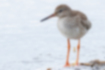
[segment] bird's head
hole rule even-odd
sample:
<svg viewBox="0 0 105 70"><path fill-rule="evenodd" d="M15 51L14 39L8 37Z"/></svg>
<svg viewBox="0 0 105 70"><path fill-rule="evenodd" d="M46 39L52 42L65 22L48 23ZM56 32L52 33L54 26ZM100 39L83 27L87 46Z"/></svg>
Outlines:
<svg viewBox="0 0 105 70"><path fill-rule="evenodd" d="M42 21L44 21L48 19L56 16L56 17L61 18L67 16L69 16L71 14L71 10L68 6L63 4L64 5L60 5L56 8L54 13L47 17L41 20Z"/></svg>

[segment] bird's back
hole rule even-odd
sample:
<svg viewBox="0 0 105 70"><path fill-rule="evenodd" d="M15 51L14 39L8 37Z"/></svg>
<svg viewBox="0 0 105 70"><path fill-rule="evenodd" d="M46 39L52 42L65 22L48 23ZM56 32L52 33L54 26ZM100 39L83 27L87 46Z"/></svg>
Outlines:
<svg viewBox="0 0 105 70"><path fill-rule="evenodd" d="M71 16L73 17L79 15L82 20L87 20L87 16L83 13L79 11L73 10Z"/></svg>

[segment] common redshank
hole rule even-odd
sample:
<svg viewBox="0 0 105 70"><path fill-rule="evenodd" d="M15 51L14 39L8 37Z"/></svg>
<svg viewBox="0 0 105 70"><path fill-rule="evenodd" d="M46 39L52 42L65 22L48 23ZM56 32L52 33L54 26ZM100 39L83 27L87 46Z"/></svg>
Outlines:
<svg viewBox="0 0 105 70"><path fill-rule="evenodd" d="M77 67L79 64L79 58L80 44L80 40L88 31L91 27L91 23L90 22L85 14L79 11L73 10L68 6L64 4L63 4L61 5L60 5L56 8L54 13L51 15L41 20L41 22L46 20L50 18L55 16L59 18L58 19L57 25L59 30L67 39L67 46L68 44L67 49L68 47L67 53L66 62L64 66L66 67L70 67L71 66L69 62L70 48L71 48L70 45L70 39L74 39L78 40L77 51L76 63L75 64Z"/></svg>

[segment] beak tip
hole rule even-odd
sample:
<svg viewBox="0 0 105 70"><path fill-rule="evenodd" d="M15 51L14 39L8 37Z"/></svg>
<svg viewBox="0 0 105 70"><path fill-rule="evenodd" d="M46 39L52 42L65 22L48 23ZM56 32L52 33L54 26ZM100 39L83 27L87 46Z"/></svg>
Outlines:
<svg viewBox="0 0 105 70"><path fill-rule="evenodd" d="M43 20L40 20L40 22L43 22Z"/></svg>
<svg viewBox="0 0 105 70"><path fill-rule="evenodd" d="M42 22L42 20L39 21Z"/></svg>
<svg viewBox="0 0 105 70"><path fill-rule="evenodd" d="M50 18L55 16L55 14L53 14L41 20L40 22L42 22Z"/></svg>
<svg viewBox="0 0 105 70"><path fill-rule="evenodd" d="M47 18L43 19L39 21L42 22L46 20Z"/></svg>

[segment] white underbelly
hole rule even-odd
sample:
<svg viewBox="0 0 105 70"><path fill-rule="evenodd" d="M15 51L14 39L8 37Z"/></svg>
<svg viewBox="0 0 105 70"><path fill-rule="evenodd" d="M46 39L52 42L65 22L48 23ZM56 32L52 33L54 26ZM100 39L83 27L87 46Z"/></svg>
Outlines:
<svg viewBox="0 0 105 70"><path fill-rule="evenodd" d="M76 27L75 22L76 21L69 22L69 24L67 23L68 24L64 23L64 21L58 21L58 25L57 23L59 31L65 36L68 38L73 39L79 39L88 31L84 28L82 28L77 25ZM74 23L74 24L73 25L73 23Z"/></svg>

